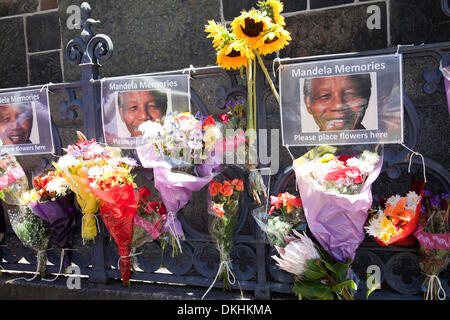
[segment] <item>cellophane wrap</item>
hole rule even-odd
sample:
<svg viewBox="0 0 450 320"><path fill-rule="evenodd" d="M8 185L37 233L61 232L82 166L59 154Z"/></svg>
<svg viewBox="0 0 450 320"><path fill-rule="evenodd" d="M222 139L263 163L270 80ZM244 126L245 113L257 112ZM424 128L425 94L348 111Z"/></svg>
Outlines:
<svg viewBox="0 0 450 320"><path fill-rule="evenodd" d="M41 275L45 274L47 259L47 255L46 251L48 247L50 236L49 230L47 222L35 215L30 205L26 204L15 207L8 210L8 214L11 225L15 233L23 244L25 246L36 251L37 253L37 265L39 266L38 271Z"/></svg>
<svg viewBox="0 0 450 320"><path fill-rule="evenodd" d="M233 245L233 235L237 224L240 199L242 191L244 190L244 184L242 179L236 179L226 180L220 175L209 183L207 203L208 203L208 212L210 216L208 227L209 232L214 243L219 253L220 263L216 279L223 279L224 289L230 289L230 284L235 281L228 277L232 274L230 252Z"/></svg>
<svg viewBox="0 0 450 320"><path fill-rule="evenodd" d="M175 158L171 163L167 157L161 157L154 149L153 145L147 144L137 148L137 153L140 161L143 167L153 169L154 186L159 192L163 203L167 211L167 213L163 227L163 233L160 237L164 239L169 236L173 251L173 254L178 254L178 249L182 250L180 241L184 239L184 232L181 224L177 216L177 212L187 204L191 197L193 192L201 190L215 175L215 170L219 165L205 163L196 165L192 164L189 172L196 172L192 174L172 170L173 168L172 164L179 162Z"/></svg>
<svg viewBox="0 0 450 320"><path fill-rule="evenodd" d="M73 193L63 197L58 197L55 201L39 202L30 201L30 205L34 214L48 223L48 227L51 239L60 249L67 249L71 247L71 243L75 227L74 223L75 221L75 209L73 203ZM71 263L71 251L64 251L62 270L65 270Z"/></svg>
<svg viewBox="0 0 450 320"><path fill-rule="evenodd" d="M329 187L319 183L309 175L304 174L303 166L307 165L311 165L311 161L316 161L326 154L336 154L337 148L325 146L320 146L311 150L294 162L294 167L298 189L302 200L305 214L309 229L323 248L331 254L334 259L340 262L344 262L349 258L353 260L357 248L364 239L364 225L368 216L368 211L372 204L372 196L371 187L381 171L383 160L381 155L375 166L371 172L361 184L355 188L348 188L349 194L341 193L345 188L340 187L339 190L329 190ZM343 149L346 155L350 151Z"/></svg>
<svg viewBox="0 0 450 320"><path fill-rule="evenodd" d="M120 270L123 284L128 284L131 276L130 253L130 246L133 236L133 223L136 213L136 206L135 191L132 184L126 184L124 185L117 186L108 190L92 189L92 191L100 200L100 215L108 231L118 246L118 251L120 258Z"/></svg>
<svg viewBox="0 0 450 320"><path fill-rule="evenodd" d="M425 273L426 277L423 284L424 295L424 299L429 300L443 300L447 297L438 277L441 272L446 268L450 260L450 244L449 211L449 205L450 199L448 194L443 194L442 198L438 195L433 196L429 193L424 196L421 214L417 228L413 234L420 244L419 249L419 267Z"/></svg>
<svg viewBox="0 0 450 320"><path fill-rule="evenodd" d="M8 154L4 154L0 156L0 198L5 202L10 205L20 205L22 202L22 196L25 192L29 190L28 180L26 175L21 165L20 165L15 157Z"/></svg>

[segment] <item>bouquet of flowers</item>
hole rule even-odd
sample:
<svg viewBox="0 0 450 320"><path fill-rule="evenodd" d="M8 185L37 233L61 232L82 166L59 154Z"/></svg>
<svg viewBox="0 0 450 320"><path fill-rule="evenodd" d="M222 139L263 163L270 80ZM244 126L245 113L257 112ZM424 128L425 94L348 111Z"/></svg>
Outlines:
<svg viewBox="0 0 450 320"><path fill-rule="evenodd" d="M353 260L356 250L364 238L364 231L363 226L367 219L368 211L372 204L371 186L380 173L383 161L377 153L367 150L353 154L336 155L337 148L328 146L319 146L312 149L293 163L297 183L309 229L320 244L327 251L339 262L345 262L349 257Z"/></svg>
<svg viewBox="0 0 450 320"><path fill-rule="evenodd" d="M63 249L61 253L61 267L64 271L70 265L71 261L70 253L65 250L69 247L73 236L75 217L75 210L73 204L73 194L66 180L54 171L50 171L40 176L36 176L33 180L33 189L24 195L25 202L28 202L35 215L47 222L50 235L54 242L59 248Z"/></svg>
<svg viewBox="0 0 450 320"><path fill-rule="evenodd" d="M4 154L0 156L0 199L9 204L14 205L18 205L22 203L22 197L23 193L29 190L28 180L24 171L21 165L20 165L15 157L8 154Z"/></svg>
<svg viewBox="0 0 450 320"><path fill-rule="evenodd" d="M424 191L424 181L413 183L410 189L403 198L399 195L394 195L384 200L380 204L384 209L380 208L373 213L366 223L368 224L364 227L367 233L375 239L380 245L385 246L392 244L403 245L413 244L407 239L416 229L418 222L421 205L422 196Z"/></svg>
<svg viewBox="0 0 450 320"><path fill-rule="evenodd" d="M231 273L231 262L230 253L233 243L233 234L238 218L238 213L240 197L244 189L244 183L242 179L235 179L231 180L224 180L220 182L214 180L209 183L208 190L208 212L212 217L208 227L211 236L220 255L220 263L216 279L223 279L223 288L230 290L230 286L231 282L229 277ZM216 280L213 281L212 287Z"/></svg>
<svg viewBox="0 0 450 320"><path fill-rule="evenodd" d="M449 262L450 258L450 234L449 221L450 195L446 194L434 194L425 190L422 204L418 226L413 235L418 239L420 244L419 251L419 265L421 269L427 276L423 283L424 289L424 299L429 300L446 300L446 295L440 283L438 276L441 271L445 269Z"/></svg>
<svg viewBox="0 0 450 320"><path fill-rule="evenodd" d="M34 189L24 192L21 204L18 206L8 210L8 215L13 229L15 233L21 241L23 245L37 252L37 271L35 276L39 273L44 279L47 260L47 255L46 251L50 240L49 224L34 213L29 201L38 201L37 193L35 193ZM34 280L34 276L33 278L28 281Z"/></svg>
<svg viewBox="0 0 450 320"><path fill-rule="evenodd" d="M276 248L280 257L276 256L271 256L280 268L294 275L294 286L293 291L298 295L300 299L323 300L332 300L337 299L354 300L353 291L357 289L356 284L352 279L349 279L351 259L347 259L346 263L336 262L329 253L311 240L305 233L301 234L293 229L294 236L286 236L286 246Z"/></svg>
<svg viewBox="0 0 450 320"><path fill-rule="evenodd" d="M234 162L236 156L237 164L242 164L250 170L255 168L257 164L256 157L256 135L252 135L256 131L246 130L247 120L244 105L242 100L230 100L226 105L227 109L227 113L223 113L218 116L221 122L222 132L222 139L217 142L216 153L221 156L225 156L226 160L230 159Z"/></svg>
<svg viewBox="0 0 450 320"><path fill-rule="evenodd" d="M130 246L133 236L133 224L137 208L136 204L135 191L136 186L130 173L132 169L136 166L136 161L133 159L122 157L109 158L104 164L90 167L87 174L90 190L100 201L100 215L105 225L118 247L118 251L120 258L120 268L123 284L130 285Z"/></svg>
<svg viewBox="0 0 450 320"><path fill-rule="evenodd" d="M65 178L70 188L76 196L76 199L83 215L82 222L82 235L83 241L95 240L98 232L97 227L97 218L95 215L99 209L99 199L90 191L87 173L90 167L101 165L108 159L120 156L120 150L113 148L101 146L95 139L89 140L80 132L77 132L79 140L76 144L70 145L65 149L66 155L62 156L57 162L53 164L59 174Z"/></svg>
<svg viewBox="0 0 450 320"><path fill-rule="evenodd" d="M192 192L201 190L215 175L214 170L218 168L219 164L215 162L215 155L214 150L216 141L220 138L220 131L215 124L215 120L211 117L199 117L186 112L170 114L165 117L163 123L147 121L138 127L143 134L145 144L137 148L137 153L143 168L153 168L154 186L159 191L164 205L167 210L161 236L163 243L171 243L173 255L178 254L178 249L182 251L180 241L185 237L181 224L176 215L179 210L185 206L192 196ZM179 168L184 167L183 172L174 172L172 168ZM211 161L202 162L207 159Z"/></svg>
<svg viewBox="0 0 450 320"><path fill-rule="evenodd" d="M255 210L252 212L253 216L260 227L262 231L264 231L267 236L269 243L273 246L283 247L287 244L285 242L286 236L288 236L292 229L295 229L305 225L306 221L303 210L301 198L293 195L288 192L278 194L278 196L270 196L270 203L271 207L268 213L264 210Z"/></svg>

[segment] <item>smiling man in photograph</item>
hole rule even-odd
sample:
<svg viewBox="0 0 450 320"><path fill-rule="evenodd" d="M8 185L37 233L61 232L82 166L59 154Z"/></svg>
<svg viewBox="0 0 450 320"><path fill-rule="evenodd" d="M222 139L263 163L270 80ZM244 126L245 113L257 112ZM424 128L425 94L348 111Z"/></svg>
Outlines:
<svg viewBox="0 0 450 320"><path fill-rule="evenodd" d="M361 124L368 106L371 93L371 81L370 74L354 74L352 75L335 76L307 79L305 81L303 90L304 96L304 100L308 113L312 115L320 131L357 130L362 130L366 128Z"/></svg>
<svg viewBox="0 0 450 320"><path fill-rule="evenodd" d="M118 102L120 118L123 121L132 137L137 137L143 134L137 129L142 123L149 120L153 121L160 120L165 115L165 111L167 107L167 99L166 95L155 91L131 91L127 92L118 92Z"/></svg>
<svg viewBox="0 0 450 320"><path fill-rule="evenodd" d="M33 114L31 104L18 104L0 105L0 138L4 145L13 145L28 144L32 143L30 139L31 132L33 121Z"/></svg>

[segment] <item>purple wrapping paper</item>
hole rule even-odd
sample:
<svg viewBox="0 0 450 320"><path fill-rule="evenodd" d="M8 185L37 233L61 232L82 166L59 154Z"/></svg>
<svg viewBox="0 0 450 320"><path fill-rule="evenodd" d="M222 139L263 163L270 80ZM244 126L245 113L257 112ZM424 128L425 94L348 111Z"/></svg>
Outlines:
<svg viewBox="0 0 450 320"><path fill-rule="evenodd" d="M208 164L201 164L197 166L197 171L201 176L199 177L183 173L172 172L170 164L161 159L159 155L154 150L153 146L149 145L144 145L137 148L137 153L140 161L143 167L153 169L154 183L155 188L159 191L163 202L168 212L172 213L176 213L187 204L191 197L193 192L200 190L211 181L214 176L213 169L220 166L214 163ZM184 234L181 227L181 224L175 215L169 214L163 230L173 233L165 227L168 224L175 226L176 235Z"/></svg>
<svg viewBox="0 0 450 320"><path fill-rule="evenodd" d="M444 81L446 92L447 101L449 114L450 116L450 66L446 66L448 67L441 68L444 78Z"/></svg>
<svg viewBox="0 0 450 320"><path fill-rule="evenodd" d="M30 205L34 213L39 217L49 223L49 232L55 244L60 248L69 248L72 238L74 229L75 211L73 205L73 193L67 196L58 198L57 200L43 203L35 202L30 202ZM70 264L70 252L65 251L63 266L64 271Z"/></svg>
<svg viewBox="0 0 450 320"><path fill-rule="evenodd" d="M319 191L316 182L312 183L311 179L302 177L296 170L296 179L303 205L305 214L309 228L322 247L329 252L336 261L341 262L346 262L347 258L354 259L356 250L364 239L364 230L363 228L368 216L368 210L372 204L372 197L371 186L378 176L381 170L383 162L383 158L381 157L375 169L368 177L360 193L356 195L335 194Z"/></svg>

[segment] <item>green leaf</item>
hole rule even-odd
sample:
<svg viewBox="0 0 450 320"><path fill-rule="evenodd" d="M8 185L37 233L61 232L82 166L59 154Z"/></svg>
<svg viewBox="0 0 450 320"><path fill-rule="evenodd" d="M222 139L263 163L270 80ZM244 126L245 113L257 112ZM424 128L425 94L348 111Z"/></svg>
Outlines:
<svg viewBox="0 0 450 320"><path fill-rule="evenodd" d="M333 292L340 293L346 288L350 288L354 290L358 290L357 289L356 283L352 280L346 280L334 286L332 289Z"/></svg>
<svg viewBox="0 0 450 320"><path fill-rule="evenodd" d="M295 283L293 291L296 293L307 299L328 300L334 300L334 296L332 292L330 287L319 282L315 282L301 281L300 280Z"/></svg>
<svg viewBox="0 0 450 320"><path fill-rule="evenodd" d="M323 273L311 270L312 269L306 269L304 273L304 277L309 280L318 280L322 278L323 277Z"/></svg>
<svg viewBox="0 0 450 320"><path fill-rule="evenodd" d="M340 263L336 263L334 266L336 276L336 280L339 282L346 280L348 274L348 270L349 266L346 264Z"/></svg>

